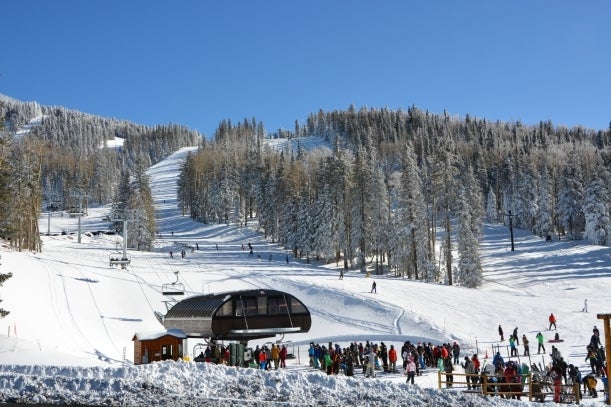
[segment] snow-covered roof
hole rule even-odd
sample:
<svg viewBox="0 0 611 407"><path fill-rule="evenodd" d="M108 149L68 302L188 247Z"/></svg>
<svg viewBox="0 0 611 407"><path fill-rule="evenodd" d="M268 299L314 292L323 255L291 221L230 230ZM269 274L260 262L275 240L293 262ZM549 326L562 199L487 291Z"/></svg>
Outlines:
<svg viewBox="0 0 611 407"><path fill-rule="evenodd" d="M187 338L185 334L182 330L178 329L168 329L166 330L152 331L136 332L132 340L138 340L142 341L149 340L155 340L167 335L182 339Z"/></svg>

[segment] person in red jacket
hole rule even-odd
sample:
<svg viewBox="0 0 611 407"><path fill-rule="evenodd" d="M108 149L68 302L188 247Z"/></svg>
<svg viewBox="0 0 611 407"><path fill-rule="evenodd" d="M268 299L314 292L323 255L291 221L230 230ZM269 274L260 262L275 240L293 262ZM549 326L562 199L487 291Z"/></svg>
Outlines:
<svg viewBox="0 0 611 407"><path fill-rule="evenodd" d="M552 325L554 326L554 330L556 330L557 329L556 324L556 319L553 313L551 313L548 319L549 321L549 326L548 330L551 330Z"/></svg>
<svg viewBox="0 0 611 407"><path fill-rule="evenodd" d="M286 366L285 362L288 352L286 346L287 345L282 345L279 356L280 356L280 367L282 368L286 368Z"/></svg>
<svg viewBox="0 0 611 407"><path fill-rule="evenodd" d="M260 351L259 356L259 368L262 370L266 370L267 364L267 359L265 349L265 347Z"/></svg>
<svg viewBox="0 0 611 407"><path fill-rule="evenodd" d="M389 372L396 372L397 353L395 347L394 349L394 345L391 344L388 352L389 364Z"/></svg>

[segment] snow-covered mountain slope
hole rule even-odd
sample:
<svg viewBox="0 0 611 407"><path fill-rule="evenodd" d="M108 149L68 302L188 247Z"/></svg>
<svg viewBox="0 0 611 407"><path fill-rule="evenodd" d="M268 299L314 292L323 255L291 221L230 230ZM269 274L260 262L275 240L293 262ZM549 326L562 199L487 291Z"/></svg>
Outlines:
<svg viewBox="0 0 611 407"><path fill-rule="evenodd" d="M346 344L367 340L400 346L404 340L443 343L457 340L466 355L478 353L482 359L497 349L507 354L506 342L500 342L496 329L501 323L507 335L516 327L531 340L531 356L520 361L548 364L548 354L536 354L535 335L540 330L548 339L555 333L547 330L547 317L552 311L558 318L558 332L565 341L556 345L566 359L586 372L585 349L595 324L602 328L596 313L609 313L611 264L609 249L570 241L546 242L523 231L514 231L516 251L510 251L509 230L501 225L486 225L481 250L486 283L478 290L413 281L388 275L367 277L356 271L349 271L341 281L338 276L339 265L311 263L293 257L280 246L266 241L251 229L227 225L204 225L184 216L176 201L176 180L180 165L191 148L181 150L148 170L157 214L159 235L153 252L130 251L131 263L127 270L109 266L109 257L120 251L121 238L92 232L107 230L107 208L92 208L82 220L81 244L76 236L78 220L58 213L41 215L40 230L50 229L50 236L43 236L43 253L14 252L3 246L1 271L14 274L0 289L3 308L11 312L0 324L0 400L46 402L59 400L83 403L113 405L194 405L206 400L217 405L237 405L241 399L253 406L271 399L278 405L359 405L365 396L370 405L508 405L501 401L435 391L438 376L433 371L417 378L417 387L406 387L402 375L381 375L376 379L329 377L308 367L307 350L309 342ZM134 332L162 330L154 312L165 313L167 298L160 293L162 284L176 280L176 271L188 295L256 287L273 288L292 293L308 306L313 320L311 332L287 336L296 355L286 370L269 372L187 363L164 362L146 366L132 366ZM187 250L186 258L170 258L169 251ZM242 245L253 244L256 256L250 257ZM377 281L377 293L370 293L372 281ZM590 312L581 312L587 298ZM187 350L190 354L196 343L190 341Z"/></svg>

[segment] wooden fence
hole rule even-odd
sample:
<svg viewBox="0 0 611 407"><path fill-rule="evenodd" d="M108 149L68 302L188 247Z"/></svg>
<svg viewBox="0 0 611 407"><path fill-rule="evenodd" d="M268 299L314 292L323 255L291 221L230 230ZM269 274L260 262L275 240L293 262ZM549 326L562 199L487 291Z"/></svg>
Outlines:
<svg viewBox="0 0 611 407"><path fill-rule="evenodd" d="M580 404L580 385L577 383L570 385L563 384L559 385L552 384L554 383L534 381L531 373L520 375L521 381L517 383L511 383L499 382L496 376L492 376L476 374L457 373L453 372L449 374L442 371L438 371L438 385L439 389L446 388L459 389L466 393L470 393L494 396L498 396L509 399L512 398L520 399L523 397L527 397L529 401L537 401L554 400L557 394L559 403L574 404Z"/></svg>

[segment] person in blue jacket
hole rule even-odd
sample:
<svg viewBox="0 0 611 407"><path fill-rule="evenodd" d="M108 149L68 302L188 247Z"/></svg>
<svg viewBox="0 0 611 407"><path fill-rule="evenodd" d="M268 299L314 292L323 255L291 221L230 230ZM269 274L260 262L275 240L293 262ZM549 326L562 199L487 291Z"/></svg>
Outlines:
<svg viewBox="0 0 611 407"><path fill-rule="evenodd" d="M493 364L497 369L500 367L504 367L505 365L503 357L500 354L500 352L497 352L494 357L493 360Z"/></svg>

